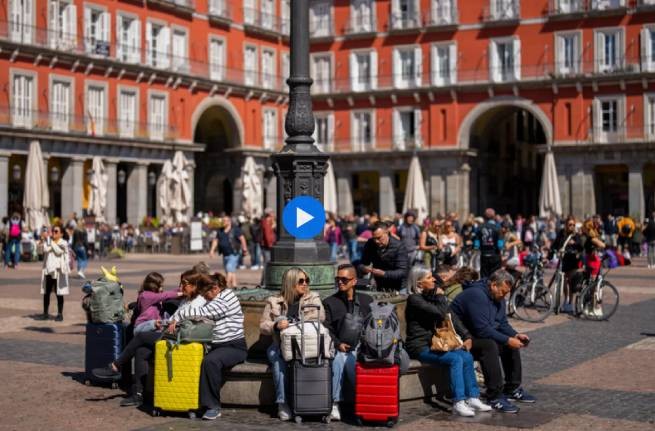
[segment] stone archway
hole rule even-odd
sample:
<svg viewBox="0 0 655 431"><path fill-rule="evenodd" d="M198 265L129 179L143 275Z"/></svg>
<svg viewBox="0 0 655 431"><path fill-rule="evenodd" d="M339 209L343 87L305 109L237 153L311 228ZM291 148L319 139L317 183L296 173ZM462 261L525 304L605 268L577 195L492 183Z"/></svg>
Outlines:
<svg viewBox="0 0 655 431"><path fill-rule="evenodd" d="M461 148L473 149L477 151L477 156L471 159L470 188L470 207L472 212L480 214L486 207L494 207L499 213L521 214L537 214L540 185L543 167L543 155L539 148L552 143L552 129L551 122L541 109L528 100L511 97L500 97L481 103L469 113L462 124L459 143Z"/></svg>

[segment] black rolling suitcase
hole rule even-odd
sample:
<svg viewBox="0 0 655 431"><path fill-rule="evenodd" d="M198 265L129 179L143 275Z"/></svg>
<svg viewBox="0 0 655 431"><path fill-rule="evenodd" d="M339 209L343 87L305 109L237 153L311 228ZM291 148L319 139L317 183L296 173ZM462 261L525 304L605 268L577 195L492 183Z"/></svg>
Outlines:
<svg viewBox="0 0 655 431"><path fill-rule="evenodd" d="M301 309L300 313L301 343L299 347L301 360L294 359L289 367L290 375L290 392L291 408L297 423L302 422L302 418L312 416L321 417L324 422L329 423L332 406L332 374L330 360L326 358L321 348L322 344L321 335L317 335L318 346L316 351L320 352L317 359L305 359L304 338L305 325L304 314ZM315 325L317 334L320 334L320 322L317 318ZM307 305L302 308L321 308L314 305Z"/></svg>

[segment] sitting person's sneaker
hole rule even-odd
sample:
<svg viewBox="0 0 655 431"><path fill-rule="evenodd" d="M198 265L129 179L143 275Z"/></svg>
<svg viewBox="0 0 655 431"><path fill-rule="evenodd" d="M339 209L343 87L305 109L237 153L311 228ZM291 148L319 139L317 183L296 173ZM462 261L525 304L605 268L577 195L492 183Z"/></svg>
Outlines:
<svg viewBox="0 0 655 431"><path fill-rule="evenodd" d="M143 398L141 393L133 393L133 394L125 398L120 402L120 406L122 407L135 406L140 407L143 403Z"/></svg>
<svg viewBox="0 0 655 431"><path fill-rule="evenodd" d="M203 420L214 420L220 417L221 417L221 413L220 409L207 409L202 417Z"/></svg>
<svg viewBox="0 0 655 431"><path fill-rule="evenodd" d="M453 405L452 412L454 415L458 415L464 417L471 417L475 416L475 411L468 405L466 401L462 400L457 402Z"/></svg>
<svg viewBox="0 0 655 431"><path fill-rule="evenodd" d="M470 398L466 400L466 402L470 408L471 407L474 410L480 412L487 412L492 410L492 407L487 404L483 403L479 398Z"/></svg>
<svg viewBox="0 0 655 431"><path fill-rule="evenodd" d="M278 418L283 421L287 421L291 420L292 416L292 413L289 407L286 403L278 403Z"/></svg>
<svg viewBox="0 0 655 431"><path fill-rule="evenodd" d="M504 413L518 413L520 409L515 405L510 402L505 396L501 396L497 398L489 401L489 403L493 409L499 412Z"/></svg>
<svg viewBox="0 0 655 431"><path fill-rule="evenodd" d="M339 405L336 401L335 403L333 403L330 419L335 421L339 421L341 420L341 416L340 412Z"/></svg>
<svg viewBox="0 0 655 431"><path fill-rule="evenodd" d="M536 403L536 398L529 394L521 388L518 388L511 393L512 394L507 394L507 398L512 401L527 403Z"/></svg>
<svg viewBox="0 0 655 431"><path fill-rule="evenodd" d="M107 367L101 368L97 368L92 370L92 374L98 379L113 380L118 380L121 378L121 374L119 370L118 371L112 362Z"/></svg>

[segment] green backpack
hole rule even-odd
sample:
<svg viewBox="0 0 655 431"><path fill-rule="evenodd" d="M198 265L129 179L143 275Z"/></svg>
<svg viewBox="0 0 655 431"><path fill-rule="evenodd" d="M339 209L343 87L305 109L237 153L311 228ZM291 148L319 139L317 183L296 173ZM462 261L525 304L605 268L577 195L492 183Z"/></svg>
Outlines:
<svg viewBox="0 0 655 431"><path fill-rule="evenodd" d="M113 281L109 281L103 278L91 282L91 291L89 305L89 311L92 323L114 323L123 321L125 313L123 303L123 289L121 284Z"/></svg>

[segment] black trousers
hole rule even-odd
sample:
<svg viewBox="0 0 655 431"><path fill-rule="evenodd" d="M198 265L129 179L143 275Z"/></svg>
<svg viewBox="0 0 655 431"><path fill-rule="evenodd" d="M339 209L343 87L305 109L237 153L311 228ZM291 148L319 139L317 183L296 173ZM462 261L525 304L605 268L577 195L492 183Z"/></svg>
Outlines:
<svg viewBox="0 0 655 431"><path fill-rule="evenodd" d="M512 349L505 345L502 345L491 339L473 338L471 353L475 360L479 360L485 380L487 398L490 400L496 399L501 393L510 394L516 389L520 387L522 378L522 370L520 352L518 349Z"/></svg>
<svg viewBox="0 0 655 431"><path fill-rule="evenodd" d="M57 286L57 280L49 275L46 275L45 282L45 293L43 299L43 313L47 315L49 310L50 300L51 295L53 292L56 294ZM57 303L57 309L58 314L63 314L64 298L62 295L56 295Z"/></svg>
<svg viewBox="0 0 655 431"><path fill-rule="evenodd" d="M225 370L245 361L247 356L247 348L245 339L239 339L227 343L211 345L211 351L207 354L203 360L201 368L200 385L200 404L209 409L215 409L220 408L220 392L224 378L223 374Z"/></svg>
<svg viewBox="0 0 655 431"><path fill-rule="evenodd" d="M501 268L502 263L500 255L496 254L482 254L480 258L480 263L481 267L480 272L480 277L483 278L489 277L492 273Z"/></svg>
<svg viewBox="0 0 655 431"><path fill-rule="evenodd" d="M149 361L153 355L155 344L161 337L161 332L142 332L135 335L125 347L118 358L113 363L118 367L124 367L134 356L135 360L134 391L138 393L143 393L143 389L145 385L148 373Z"/></svg>

